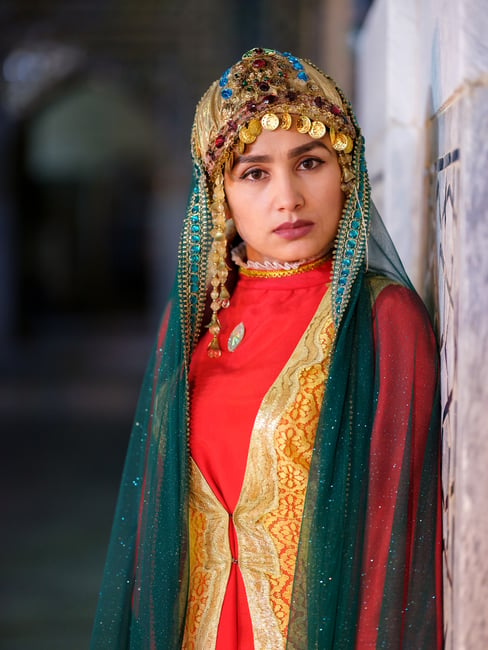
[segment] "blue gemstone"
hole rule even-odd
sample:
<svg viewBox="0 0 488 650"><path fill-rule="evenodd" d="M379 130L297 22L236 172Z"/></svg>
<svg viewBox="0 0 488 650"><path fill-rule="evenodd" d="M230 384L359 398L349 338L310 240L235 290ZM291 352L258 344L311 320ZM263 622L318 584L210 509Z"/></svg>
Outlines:
<svg viewBox="0 0 488 650"><path fill-rule="evenodd" d="M341 270L341 274L342 278L347 278L349 274L350 271L349 268L344 268Z"/></svg>
<svg viewBox="0 0 488 650"><path fill-rule="evenodd" d="M191 232L198 233L199 231L199 225L196 224L191 226Z"/></svg>
<svg viewBox="0 0 488 650"><path fill-rule="evenodd" d="M337 294L340 296L342 296L344 292L344 287L339 287L337 290Z"/></svg>
<svg viewBox="0 0 488 650"><path fill-rule="evenodd" d="M356 245L356 242L354 240L350 239L351 240L347 240L346 244L347 248L352 249L354 249Z"/></svg>
<svg viewBox="0 0 488 650"><path fill-rule="evenodd" d="M345 286L347 284L347 280L346 277L340 277L338 283L340 284L338 285Z"/></svg>
<svg viewBox="0 0 488 650"><path fill-rule="evenodd" d="M352 228L349 232L349 237L356 239L358 236L358 231L353 229Z"/></svg>
<svg viewBox="0 0 488 650"><path fill-rule="evenodd" d="M196 304L197 300L197 299L196 295L192 295L194 294L190 295L190 303L195 304Z"/></svg>
<svg viewBox="0 0 488 650"><path fill-rule="evenodd" d="M355 229L358 229L359 227L359 221L355 220L354 219L351 223L351 227Z"/></svg>
<svg viewBox="0 0 488 650"><path fill-rule="evenodd" d="M345 260L342 260L342 266L345 267L349 267L351 263L351 261L347 259L343 259Z"/></svg>
<svg viewBox="0 0 488 650"><path fill-rule="evenodd" d="M191 287L191 292L194 293L198 293L198 285L196 285L192 284Z"/></svg>
<svg viewBox="0 0 488 650"><path fill-rule="evenodd" d="M197 213L199 212L199 207L197 206L193 206L192 209L192 213L196 214Z"/></svg>
<svg viewBox="0 0 488 650"><path fill-rule="evenodd" d="M197 263L199 262L199 256L197 255L191 255L190 258L190 262Z"/></svg>
<svg viewBox="0 0 488 650"><path fill-rule="evenodd" d="M339 304L336 308L336 312L338 315L339 313L340 315L341 307Z"/></svg>
<svg viewBox="0 0 488 650"><path fill-rule="evenodd" d="M227 88L226 88L221 91L221 95L224 99L228 99L232 96L233 92L231 89Z"/></svg>
<svg viewBox="0 0 488 650"><path fill-rule="evenodd" d="M195 243L199 243L200 239L201 238L197 235L192 235L191 238L191 242Z"/></svg>
<svg viewBox="0 0 488 650"><path fill-rule="evenodd" d="M297 76L300 79L304 81L307 81L308 79L308 77L305 72L299 72Z"/></svg>
<svg viewBox="0 0 488 650"><path fill-rule="evenodd" d="M345 255L350 258L354 256L354 250L348 249L345 251Z"/></svg>
<svg viewBox="0 0 488 650"><path fill-rule="evenodd" d="M198 265L194 264L193 263L190 267L190 269L191 273L196 274L197 274L199 269Z"/></svg>
<svg viewBox="0 0 488 650"><path fill-rule="evenodd" d="M190 247L190 251L193 253L199 253L200 251L200 246L198 245L193 245Z"/></svg>
<svg viewBox="0 0 488 650"><path fill-rule="evenodd" d="M339 294L337 297L336 295L335 302L337 304L341 304L342 300L342 298Z"/></svg>

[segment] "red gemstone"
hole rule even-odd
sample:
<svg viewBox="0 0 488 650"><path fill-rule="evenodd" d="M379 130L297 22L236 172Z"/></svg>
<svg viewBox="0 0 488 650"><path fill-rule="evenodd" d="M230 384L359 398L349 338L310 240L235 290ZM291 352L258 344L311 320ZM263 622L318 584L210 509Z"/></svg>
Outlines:
<svg viewBox="0 0 488 650"><path fill-rule="evenodd" d="M257 106L255 102L251 101L249 101L248 103L247 101L246 107L250 112L254 112L257 110Z"/></svg>
<svg viewBox="0 0 488 650"><path fill-rule="evenodd" d="M254 68L259 69L261 69L265 67L266 66L266 62L264 59L258 58L260 59L255 59L252 64Z"/></svg>
<svg viewBox="0 0 488 650"><path fill-rule="evenodd" d="M236 131L237 129L237 125L235 121L233 120L229 120L227 123L227 125L230 131Z"/></svg>
<svg viewBox="0 0 488 650"><path fill-rule="evenodd" d="M222 135L218 135L215 141L215 145L218 149L219 148L223 146L225 142L225 137Z"/></svg>
<svg viewBox="0 0 488 650"><path fill-rule="evenodd" d="M259 84L259 89L264 92L268 91L269 89L269 84L265 82L263 82Z"/></svg>
<svg viewBox="0 0 488 650"><path fill-rule="evenodd" d="M314 102L315 104L318 108L322 108L324 106L325 102L323 98L319 96L318 96L314 98Z"/></svg>
<svg viewBox="0 0 488 650"><path fill-rule="evenodd" d="M341 113L341 111L339 107L335 105L332 105L330 111L335 115L340 115Z"/></svg>
<svg viewBox="0 0 488 650"><path fill-rule="evenodd" d="M277 97L275 95L269 94L271 95L267 95L263 100L263 103L268 105L271 104L275 103L277 101Z"/></svg>
<svg viewBox="0 0 488 650"><path fill-rule="evenodd" d="M291 102L297 101L296 100L298 96L296 92L292 91L288 91L286 95L287 99Z"/></svg>

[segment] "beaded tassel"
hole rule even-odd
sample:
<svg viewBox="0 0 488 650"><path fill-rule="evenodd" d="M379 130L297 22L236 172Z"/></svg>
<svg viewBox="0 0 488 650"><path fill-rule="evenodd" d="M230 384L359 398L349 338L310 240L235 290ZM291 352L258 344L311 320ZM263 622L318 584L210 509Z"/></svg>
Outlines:
<svg viewBox="0 0 488 650"><path fill-rule="evenodd" d="M226 254L225 215L225 195L223 183L223 176L220 171L215 178L211 211L213 228L211 232L212 238L212 244L210 253L211 299L211 306L212 316L208 326L212 339L208 346L208 354L210 358L217 358L221 356L221 351L218 340L221 327L218 315L219 309L228 307L230 295L225 285L228 274L228 268L225 261Z"/></svg>

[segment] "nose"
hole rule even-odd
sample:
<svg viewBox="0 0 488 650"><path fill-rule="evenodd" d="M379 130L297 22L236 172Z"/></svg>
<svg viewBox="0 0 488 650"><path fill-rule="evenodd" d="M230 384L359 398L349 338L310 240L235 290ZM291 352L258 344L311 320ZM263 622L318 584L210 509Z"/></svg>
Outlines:
<svg viewBox="0 0 488 650"><path fill-rule="evenodd" d="M304 204L304 196L300 184L299 179L293 174L291 170L287 170L275 176L275 199L278 210L285 212L293 212L299 209Z"/></svg>

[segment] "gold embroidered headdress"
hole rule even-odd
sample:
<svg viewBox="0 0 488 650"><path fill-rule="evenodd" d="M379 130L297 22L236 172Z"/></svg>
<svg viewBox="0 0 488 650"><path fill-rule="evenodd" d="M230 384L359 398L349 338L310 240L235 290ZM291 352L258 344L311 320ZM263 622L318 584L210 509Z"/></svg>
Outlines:
<svg viewBox="0 0 488 650"><path fill-rule="evenodd" d="M314 138L322 138L328 130L334 148L337 152L343 173L343 188L345 192L354 176L351 166L351 156L356 130L344 108L342 99L333 81L309 63L287 53L282 54L274 50L255 48L243 56L241 60L224 72L221 78L212 84L197 106L192 141L194 153L202 159L210 178L214 178L231 151L236 147L242 149L245 145L254 142L263 129L272 130L279 128L288 129L292 125L291 114L298 116L297 130Z"/></svg>
<svg viewBox="0 0 488 650"><path fill-rule="evenodd" d="M211 286L211 320L208 326L213 337L209 347L209 355L217 357L221 354L218 342L220 327L218 311L229 304L229 294L226 287L228 269L226 264L225 201L223 170L225 163L231 163L235 151L242 153L247 144L252 144L264 129L271 130L295 128L313 138L321 138L328 133L342 172L341 188L345 193L351 208L351 196L357 193L359 164L358 149L355 145L360 131L352 119L346 102L333 80L309 63L290 54L256 47L247 53L210 86L197 106L192 134L192 151L193 159L206 176L212 221L212 245L210 253L208 274ZM358 236L360 227L351 229Z"/></svg>

